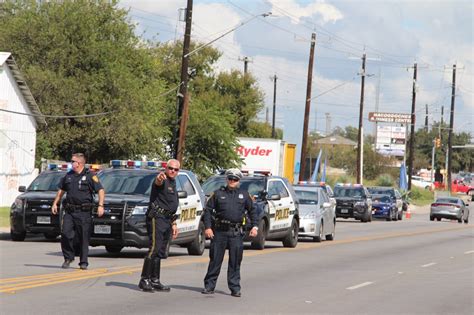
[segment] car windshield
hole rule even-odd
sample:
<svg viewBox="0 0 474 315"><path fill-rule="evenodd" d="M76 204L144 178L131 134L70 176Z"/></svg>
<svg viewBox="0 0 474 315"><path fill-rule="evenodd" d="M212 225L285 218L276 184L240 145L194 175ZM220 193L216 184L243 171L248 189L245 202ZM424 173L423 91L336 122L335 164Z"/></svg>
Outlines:
<svg viewBox="0 0 474 315"><path fill-rule="evenodd" d="M264 180L259 179L247 178L243 178L240 182L240 188L248 191L250 195L254 196L258 196L260 192L265 190L264 184ZM215 177L210 179L203 184L202 187L206 195L210 195L213 192L217 190L221 187L226 185L226 178L222 176L218 176L220 177Z"/></svg>
<svg viewBox="0 0 474 315"><path fill-rule="evenodd" d="M334 196L337 197L343 197L358 198L362 198L364 195L363 189L361 188L354 188L336 187L334 190Z"/></svg>
<svg viewBox="0 0 474 315"><path fill-rule="evenodd" d="M317 191L312 191L295 189L295 191L296 195L299 200L300 204L302 204L313 205L318 204L318 195Z"/></svg>
<svg viewBox="0 0 474 315"><path fill-rule="evenodd" d="M436 203L454 203L454 204L458 203L458 199L452 198L438 198L436 201Z"/></svg>
<svg viewBox="0 0 474 315"><path fill-rule="evenodd" d="M373 202L390 203L391 201L390 197L386 195L376 195L374 196L373 194L372 198Z"/></svg>
<svg viewBox="0 0 474 315"><path fill-rule="evenodd" d="M134 194L149 195L151 190L151 185L153 181L157 174L150 172L146 172L136 171L138 172L124 170L126 171L121 171L103 172L98 175L101 183L106 193L130 194Z"/></svg>
<svg viewBox="0 0 474 315"><path fill-rule="evenodd" d="M386 189L384 189L370 188L369 191L372 195L373 194L390 195L391 197L395 197L395 193L394 190Z"/></svg>
<svg viewBox="0 0 474 315"><path fill-rule="evenodd" d="M43 173L36 177L34 181L32 182L28 188L28 191L57 191L59 187L58 186L61 180L66 174L66 172L46 172L48 173Z"/></svg>

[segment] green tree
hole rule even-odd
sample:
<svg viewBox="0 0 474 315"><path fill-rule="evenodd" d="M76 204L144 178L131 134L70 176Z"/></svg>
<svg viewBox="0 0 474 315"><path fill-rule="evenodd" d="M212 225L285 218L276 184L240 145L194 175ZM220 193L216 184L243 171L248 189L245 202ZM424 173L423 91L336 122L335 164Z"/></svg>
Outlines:
<svg viewBox="0 0 474 315"><path fill-rule="evenodd" d="M49 119L47 127L39 130L37 157L67 159L72 151L81 151L86 153L90 161L103 162L113 158L129 158L141 154L159 156L163 154L163 138L170 135L169 127L161 124L164 108L164 99L159 96L168 88L157 72L156 61L134 34L134 28L127 22L127 12L116 7L116 2L89 1L83 0L76 1L66 0L59 3L54 2L38 3L34 1L7 1L0 6L0 47L13 53L42 112L51 115L81 115L97 113L109 113L92 118Z"/></svg>

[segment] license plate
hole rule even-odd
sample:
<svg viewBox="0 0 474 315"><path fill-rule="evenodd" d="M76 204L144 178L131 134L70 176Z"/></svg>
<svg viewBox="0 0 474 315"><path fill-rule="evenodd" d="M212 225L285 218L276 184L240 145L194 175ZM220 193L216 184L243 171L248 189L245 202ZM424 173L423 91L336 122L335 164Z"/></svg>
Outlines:
<svg viewBox="0 0 474 315"><path fill-rule="evenodd" d="M350 211L347 209L341 209L341 213L347 213Z"/></svg>
<svg viewBox="0 0 474 315"><path fill-rule="evenodd" d="M51 217L47 216L38 216L37 219L37 223L40 224L51 224Z"/></svg>
<svg viewBox="0 0 474 315"><path fill-rule="evenodd" d="M95 225L94 228L94 233L97 234L111 234L111 226L109 225Z"/></svg>

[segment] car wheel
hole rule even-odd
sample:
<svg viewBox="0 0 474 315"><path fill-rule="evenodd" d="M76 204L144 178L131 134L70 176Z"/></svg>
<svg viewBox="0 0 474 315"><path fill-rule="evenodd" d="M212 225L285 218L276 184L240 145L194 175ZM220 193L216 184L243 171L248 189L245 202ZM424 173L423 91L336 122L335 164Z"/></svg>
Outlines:
<svg viewBox="0 0 474 315"><path fill-rule="evenodd" d="M441 221L441 218L439 217L436 218L437 221Z"/></svg>
<svg viewBox="0 0 474 315"><path fill-rule="evenodd" d="M56 240L56 238L60 235L56 233L45 232L44 235L44 237L48 240Z"/></svg>
<svg viewBox="0 0 474 315"><path fill-rule="evenodd" d="M287 236L285 238L282 242L284 247L289 247L293 248L296 247L298 240L298 232L299 228L298 223L296 220L297 219L293 219L291 226L291 228L288 232Z"/></svg>
<svg viewBox="0 0 474 315"><path fill-rule="evenodd" d="M400 222L403 218L403 209L402 211L398 211L398 220L400 220Z"/></svg>
<svg viewBox="0 0 474 315"><path fill-rule="evenodd" d="M257 235L251 243L251 247L254 249L261 250L263 250L265 246L267 230L266 225L266 223L264 219L262 219L259 224L258 232Z"/></svg>
<svg viewBox="0 0 474 315"><path fill-rule="evenodd" d="M318 231L318 236L314 237L313 236L313 241L316 242L321 242L323 237L323 233L324 227L323 222L321 221Z"/></svg>
<svg viewBox="0 0 474 315"><path fill-rule="evenodd" d="M14 241L24 241L24 240L26 236L26 231L17 233L18 232L10 231L11 239Z"/></svg>
<svg viewBox="0 0 474 315"><path fill-rule="evenodd" d="M327 234L325 237L325 238L327 241L331 241L335 239L335 231L336 223L334 219L334 228L332 233L331 234Z"/></svg>
<svg viewBox="0 0 474 315"><path fill-rule="evenodd" d="M430 216L430 221L434 221L435 217L434 219L434 216Z"/></svg>
<svg viewBox="0 0 474 315"><path fill-rule="evenodd" d="M205 231L204 233L205 228L203 222L201 221L198 226L198 230L194 239L187 247L188 254L191 255L197 255L199 256L203 254L205 249Z"/></svg>
<svg viewBox="0 0 474 315"><path fill-rule="evenodd" d="M386 221L392 221L392 212L391 210L387 218L386 217Z"/></svg>
<svg viewBox="0 0 474 315"><path fill-rule="evenodd" d="M468 224L469 221L469 217L467 216L465 220L464 218L464 223L467 224Z"/></svg>
<svg viewBox="0 0 474 315"><path fill-rule="evenodd" d="M462 214L461 217L457 219L458 223L462 223L462 216L463 218Z"/></svg>
<svg viewBox="0 0 474 315"><path fill-rule="evenodd" d="M120 253L120 252L123 248L123 246L115 245L106 245L105 248L107 252L112 254L116 254Z"/></svg>

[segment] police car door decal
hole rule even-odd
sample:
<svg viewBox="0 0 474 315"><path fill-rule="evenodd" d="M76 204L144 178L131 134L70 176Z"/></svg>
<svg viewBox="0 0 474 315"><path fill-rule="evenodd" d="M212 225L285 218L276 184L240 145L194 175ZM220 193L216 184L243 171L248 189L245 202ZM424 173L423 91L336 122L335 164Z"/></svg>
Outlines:
<svg viewBox="0 0 474 315"><path fill-rule="evenodd" d="M189 178L184 174L179 174L177 179L177 187L178 191L186 191L188 197L179 199L179 205L177 213L179 216L177 220L178 233L188 232L197 230L199 222L202 212L202 207L200 202L198 202L199 198L199 194L197 194Z"/></svg>
<svg viewBox="0 0 474 315"><path fill-rule="evenodd" d="M270 219L270 230L278 230L287 228L290 224L290 210L288 202L288 198L283 190L284 186L280 180L270 180L268 184L268 195L269 199L272 195L279 194L282 198L279 200L268 200Z"/></svg>

